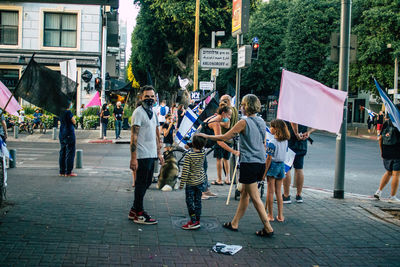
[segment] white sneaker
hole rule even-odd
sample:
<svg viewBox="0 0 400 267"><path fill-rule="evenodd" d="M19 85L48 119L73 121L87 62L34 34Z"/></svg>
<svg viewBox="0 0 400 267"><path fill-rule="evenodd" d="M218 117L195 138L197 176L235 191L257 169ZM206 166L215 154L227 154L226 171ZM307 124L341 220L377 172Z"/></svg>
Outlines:
<svg viewBox="0 0 400 267"><path fill-rule="evenodd" d="M374 195L375 198L379 200L381 196L382 191L381 191L378 189Z"/></svg>
<svg viewBox="0 0 400 267"><path fill-rule="evenodd" d="M393 196L389 197L389 198L388 202L395 203L400 203L400 198L399 200L396 196Z"/></svg>

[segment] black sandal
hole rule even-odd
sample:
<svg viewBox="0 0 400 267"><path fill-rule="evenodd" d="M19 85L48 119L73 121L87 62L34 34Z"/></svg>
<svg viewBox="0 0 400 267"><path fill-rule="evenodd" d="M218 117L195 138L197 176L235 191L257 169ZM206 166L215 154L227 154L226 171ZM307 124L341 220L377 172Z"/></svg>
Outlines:
<svg viewBox="0 0 400 267"><path fill-rule="evenodd" d="M239 230L237 228L233 228L231 222L227 222L223 224L223 227L232 231L236 232Z"/></svg>
<svg viewBox="0 0 400 267"><path fill-rule="evenodd" d="M266 237L272 237L274 233L275 232L267 232L267 231L264 227L262 230L258 231L255 233L257 236Z"/></svg>

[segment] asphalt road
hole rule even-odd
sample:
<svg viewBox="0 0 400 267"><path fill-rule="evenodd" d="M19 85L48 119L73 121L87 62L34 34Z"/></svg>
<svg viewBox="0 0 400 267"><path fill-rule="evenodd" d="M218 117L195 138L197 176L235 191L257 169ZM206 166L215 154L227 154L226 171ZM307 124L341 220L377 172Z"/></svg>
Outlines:
<svg viewBox="0 0 400 267"><path fill-rule="evenodd" d="M345 183L345 192L366 195L373 195L377 188L381 177L385 171L383 165L377 141L348 137L346 144ZM312 135L314 141L313 145L309 145L305 161L304 171L305 175L305 186L333 190L335 177L336 151L336 137L317 133ZM384 189L384 195L387 195L389 187Z"/></svg>
<svg viewBox="0 0 400 267"><path fill-rule="evenodd" d="M377 188L380 179L384 171L383 165L379 153L378 145L376 141L348 137L347 142L346 155L345 192L372 196ZM305 177L305 186L315 188L329 190L333 190L335 173L336 149L336 140L334 136L316 133L312 135L314 141L313 145L309 145L309 150L306 156L304 169ZM129 175L129 145L125 144L78 144L76 149L83 149L83 167L94 171L101 172L109 170L119 170ZM35 142L8 142L8 148L17 148L17 167L30 168L37 170L41 167L57 171L58 163L58 152L59 146L57 143ZM215 165L212 158L212 152L209 159L209 179L214 181L216 172ZM389 187L384 190L384 196L388 195Z"/></svg>

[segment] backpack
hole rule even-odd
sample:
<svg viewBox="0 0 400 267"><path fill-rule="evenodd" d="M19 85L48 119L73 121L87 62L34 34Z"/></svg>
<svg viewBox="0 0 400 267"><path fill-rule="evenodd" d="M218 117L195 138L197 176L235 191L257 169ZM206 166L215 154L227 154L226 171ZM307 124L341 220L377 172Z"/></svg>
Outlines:
<svg viewBox="0 0 400 267"><path fill-rule="evenodd" d="M166 114L166 107L165 106L161 106L160 109L160 114L161 116L165 116Z"/></svg>
<svg viewBox="0 0 400 267"><path fill-rule="evenodd" d="M381 134L382 138L382 144L385 145L394 145L400 143L400 134L399 130L395 127L391 121L387 121L385 124L386 127L383 127Z"/></svg>

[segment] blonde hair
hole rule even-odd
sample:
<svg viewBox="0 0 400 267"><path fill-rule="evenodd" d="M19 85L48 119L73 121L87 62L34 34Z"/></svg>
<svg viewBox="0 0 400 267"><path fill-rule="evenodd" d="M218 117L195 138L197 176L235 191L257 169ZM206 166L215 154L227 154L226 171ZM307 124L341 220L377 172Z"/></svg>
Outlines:
<svg viewBox="0 0 400 267"><path fill-rule="evenodd" d="M248 94L244 96L241 103L245 105L244 109L246 113L246 115L252 115L256 113L260 112L261 108L261 104L259 99L258 98L258 97L253 94Z"/></svg>
<svg viewBox="0 0 400 267"><path fill-rule="evenodd" d="M276 120L272 120L270 124L271 127L274 127L275 131L275 137L277 141L282 141L291 139L290 138L290 133L286 124L283 120L277 119Z"/></svg>

